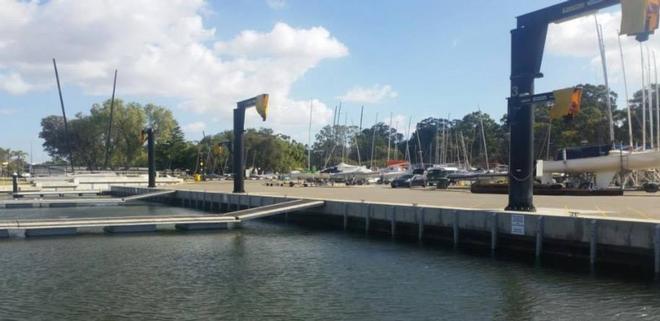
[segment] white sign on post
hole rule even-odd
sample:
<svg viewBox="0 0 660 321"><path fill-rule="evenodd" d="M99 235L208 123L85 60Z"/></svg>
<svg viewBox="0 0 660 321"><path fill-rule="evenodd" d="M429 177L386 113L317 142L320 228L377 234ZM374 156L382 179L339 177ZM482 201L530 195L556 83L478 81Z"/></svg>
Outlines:
<svg viewBox="0 0 660 321"><path fill-rule="evenodd" d="M511 217L511 234L518 235L525 235L525 216L523 215L512 214Z"/></svg>

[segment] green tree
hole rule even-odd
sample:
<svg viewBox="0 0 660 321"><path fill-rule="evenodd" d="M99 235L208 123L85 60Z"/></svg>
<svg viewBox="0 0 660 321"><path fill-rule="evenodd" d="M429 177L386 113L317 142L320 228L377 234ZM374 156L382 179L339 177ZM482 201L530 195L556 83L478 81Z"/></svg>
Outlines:
<svg viewBox="0 0 660 321"><path fill-rule="evenodd" d="M585 145L599 145L610 144L609 131L609 120L607 112L607 102L605 98L606 88L601 85L582 84L583 92L580 112L573 119L560 119L550 120L549 113L551 106L540 105L536 106L535 113L534 135L535 143L535 156L540 159L553 158L562 148ZM615 140L620 141L628 136L621 137L622 129L622 112L616 111L616 93L610 92L610 97L613 110L613 117L615 125ZM550 126L550 146L548 154L548 130Z"/></svg>
<svg viewBox="0 0 660 321"><path fill-rule="evenodd" d="M24 152L19 150L15 150L0 148L0 174L3 176L10 176L14 173L21 174L25 168L27 164L26 159L28 154Z"/></svg>
<svg viewBox="0 0 660 321"><path fill-rule="evenodd" d="M116 99L114 105L111 136L109 142L108 151L112 156L109 164L111 168L117 167L146 166L146 152L141 139L141 132L147 126L152 126L157 134L156 143L160 145L168 142L176 145L179 149L182 138L181 132L174 133L178 125L171 112L163 107L150 104L143 106L137 103L130 103L126 104L120 99ZM69 133L65 135L63 118L59 116L48 116L41 120L42 129L39 136L44 140L43 149L52 157L56 159L69 159L69 149L70 147L74 165L83 165L91 170L98 169L103 166L106 153L106 146L110 116L110 100L93 105L88 116L80 113L69 121ZM167 159L168 166L176 156L170 154L174 149L170 147Z"/></svg>
<svg viewBox="0 0 660 321"><path fill-rule="evenodd" d="M161 169L166 169L170 170L177 169L186 168L186 158L185 154L188 147L183 133L180 127L177 125L172 129L167 138L159 137L161 141L155 151L156 155L156 166Z"/></svg>
<svg viewBox="0 0 660 321"><path fill-rule="evenodd" d="M388 136L389 134L390 152L390 159L397 159L402 157L399 153L396 146L403 140L403 134L397 133L395 129L391 128L383 122L379 122L371 127L363 129L356 137L355 139L360 150L361 163L370 167L372 158L374 167L382 167L386 166L388 145ZM353 161L357 160L357 148L352 148L350 156Z"/></svg>
<svg viewBox="0 0 660 321"><path fill-rule="evenodd" d="M315 135L315 142L312 149L313 151L312 163L318 168L322 168L345 161L357 163L357 157L351 157L351 148L355 147L354 137L358 130L358 126L349 126L339 125L331 126L329 125L322 128L320 132Z"/></svg>

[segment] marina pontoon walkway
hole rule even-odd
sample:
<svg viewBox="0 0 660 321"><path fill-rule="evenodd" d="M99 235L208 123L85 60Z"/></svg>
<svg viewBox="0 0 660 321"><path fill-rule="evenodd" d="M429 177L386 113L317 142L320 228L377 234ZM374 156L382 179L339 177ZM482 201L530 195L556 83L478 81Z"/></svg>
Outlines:
<svg viewBox="0 0 660 321"><path fill-rule="evenodd" d="M96 190L72 190L70 191L44 191L26 192L22 192L12 193L13 197L17 198L22 197L28 197L32 196L37 197L54 196L65 197L63 196L75 195L79 196L88 195L97 195L101 193L100 191Z"/></svg>
<svg viewBox="0 0 660 321"><path fill-rule="evenodd" d="M56 206L73 205L119 205L126 202L144 199L176 193L174 190L163 190L150 193L141 194L122 198L31 198L33 199L28 198L7 200L0 201L0 208L11 207L48 207L52 205ZM48 195L71 194L80 194L80 192L73 193L71 192L28 192L24 193L20 193L24 196L41 196Z"/></svg>
<svg viewBox="0 0 660 321"><path fill-rule="evenodd" d="M208 215L138 216L79 218L12 219L0 221L0 237L7 237L10 230L25 230L26 236L65 235L75 234L78 228L103 227L105 231L113 233L122 232L147 232L156 230L157 225L174 225L178 229L189 230L204 229L227 228L227 223L236 223L259 218L324 206L325 202L310 200L293 200L285 202L222 214Z"/></svg>

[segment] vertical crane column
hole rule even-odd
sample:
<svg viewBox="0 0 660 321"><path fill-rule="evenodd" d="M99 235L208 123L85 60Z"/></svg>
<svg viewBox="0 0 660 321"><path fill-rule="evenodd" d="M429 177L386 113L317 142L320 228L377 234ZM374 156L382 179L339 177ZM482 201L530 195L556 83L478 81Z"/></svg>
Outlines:
<svg viewBox="0 0 660 321"><path fill-rule="evenodd" d="M533 135L534 109L532 103L522 103L519 98L534 95L534 79L542 77L540 69L547 31L547 24L533 26L519 27L511 32L512 42L511 83L511 96L508 103L508 120L510 128L509 182L509 203L506 209L520 211L536 211L533 204L534 162L534 142Z"/></svg>
<svg viewBox="0 0 660 321"><path fill-rule="evenodd" d="M155 159L155 155L154 150L155 146L153 130L152 128L146 128L145 132L147 136L147 141L148 163L148 188L152 188L156 187L156 178Z"/></svg>
<svg viewBox="0 0 660 321"><path fill-rule="evenodd" d="M232 148L233 158L234 185L233 192L236 193L245 193L244 185L245 163L243 159L244 153L244 143L243 139L245 115L245 108L239 106L233 111L234 123L234 127L233 132L234 140Z"/></svg>
<svg viewBox="0 0 660 321"><path fill-rule="evenodd" d="M533 198L534 167L533 134L533 124L534 120L533 101L522 102L523 98L534 95L534 80L543 76L540 72L548 26L550 23L572 19L620 3L620 0L568 0L552 6L517 17L517 28L511 32L512 45L511 50L511 89L508 107L508 120L510 128L509 181L509 203L506 209L520 211L534 211ZM629 6L631 1L626 2Z"/></svg>
<svg viewBox="0 0 660 321"><path fill-rule="evenodd" d="M245 113L247 108L256 107L257 112L265 122L267 117L269 96L268 94L263 94L249 99L238 102L237 106L234 110L234 123L233 138L234 140L232 149L233 157L234 186L233 193L245 193L244 182L245 169L244 152L244 143L243 139L245 118Z"/></svg>

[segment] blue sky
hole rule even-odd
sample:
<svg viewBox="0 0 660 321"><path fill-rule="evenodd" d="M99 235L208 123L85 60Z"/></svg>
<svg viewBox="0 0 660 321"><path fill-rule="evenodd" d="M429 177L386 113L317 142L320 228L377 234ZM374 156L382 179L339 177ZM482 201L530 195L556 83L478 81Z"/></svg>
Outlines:
<svg viewBox="0 0 660 321"><path fill-rule="evenodd" d="M117 96L125 100L170 106L189 139L199 139L203 129L207 134L229 129L232 101L265 91L274 92L273 121L266 124L249 117L248 126L270 126L303 142L307 141L306 123L309 101L314 99L315 113L314 131L331 120L331 111L351 90L369 94L371 89L381 89L384 95L341 102L349 123L358 124L361 105L365 105L365 124L373 124L377 113L383 122L393 113L404 133L408 116L417 121L429 116L458 118L479 108L498 120L505 113L508 88L510 43L509 32L515 25L515 16L556 3L550 0L518 1L338 1L260 0L192 2L183 8L173 2L144 0L141 4L124 3L113 9L91 0L84 9L71 2L34 4L28 9L24 2L4 14L13 24L0 21L0 44L13 42L12 54L0 55L0 146L29 151L31 143L35 162L48 159L38 138L40 118L61 112L49 58L62 59L61 76L68 115L88 111L90 106L109 97L112 69L119 68ZM537 91L566 87L583 82L602 83L593 18L551 27L550 42L543 68L546 78L537 82ZM618 8L603 12L613 90L623 95L618 50L615 46ZM630 57L630 88L639 88L636 78L635 42L624 40L626 58ZM188 64L190 48L203 51L195 64ZM124 22L106 11L138 17ZM47 27L22 22L25 17L37 18ZM143 16L153 19L145 29L140 24ZM290 38L294 39L288 48L277 44ZM297 46L310 48L306 54L296 53ZM168 51L167 44L178 42L182 45ZM658 49L658 40L653 39L650 46ZM20 39L32 35L29 44ZM188 17L182 27L180 16ZM214 78L222 78L216 83L208 84ZM244 34L246 30L253 30L252 36ZM223 78L229 74L241 76Z"/></svg>

